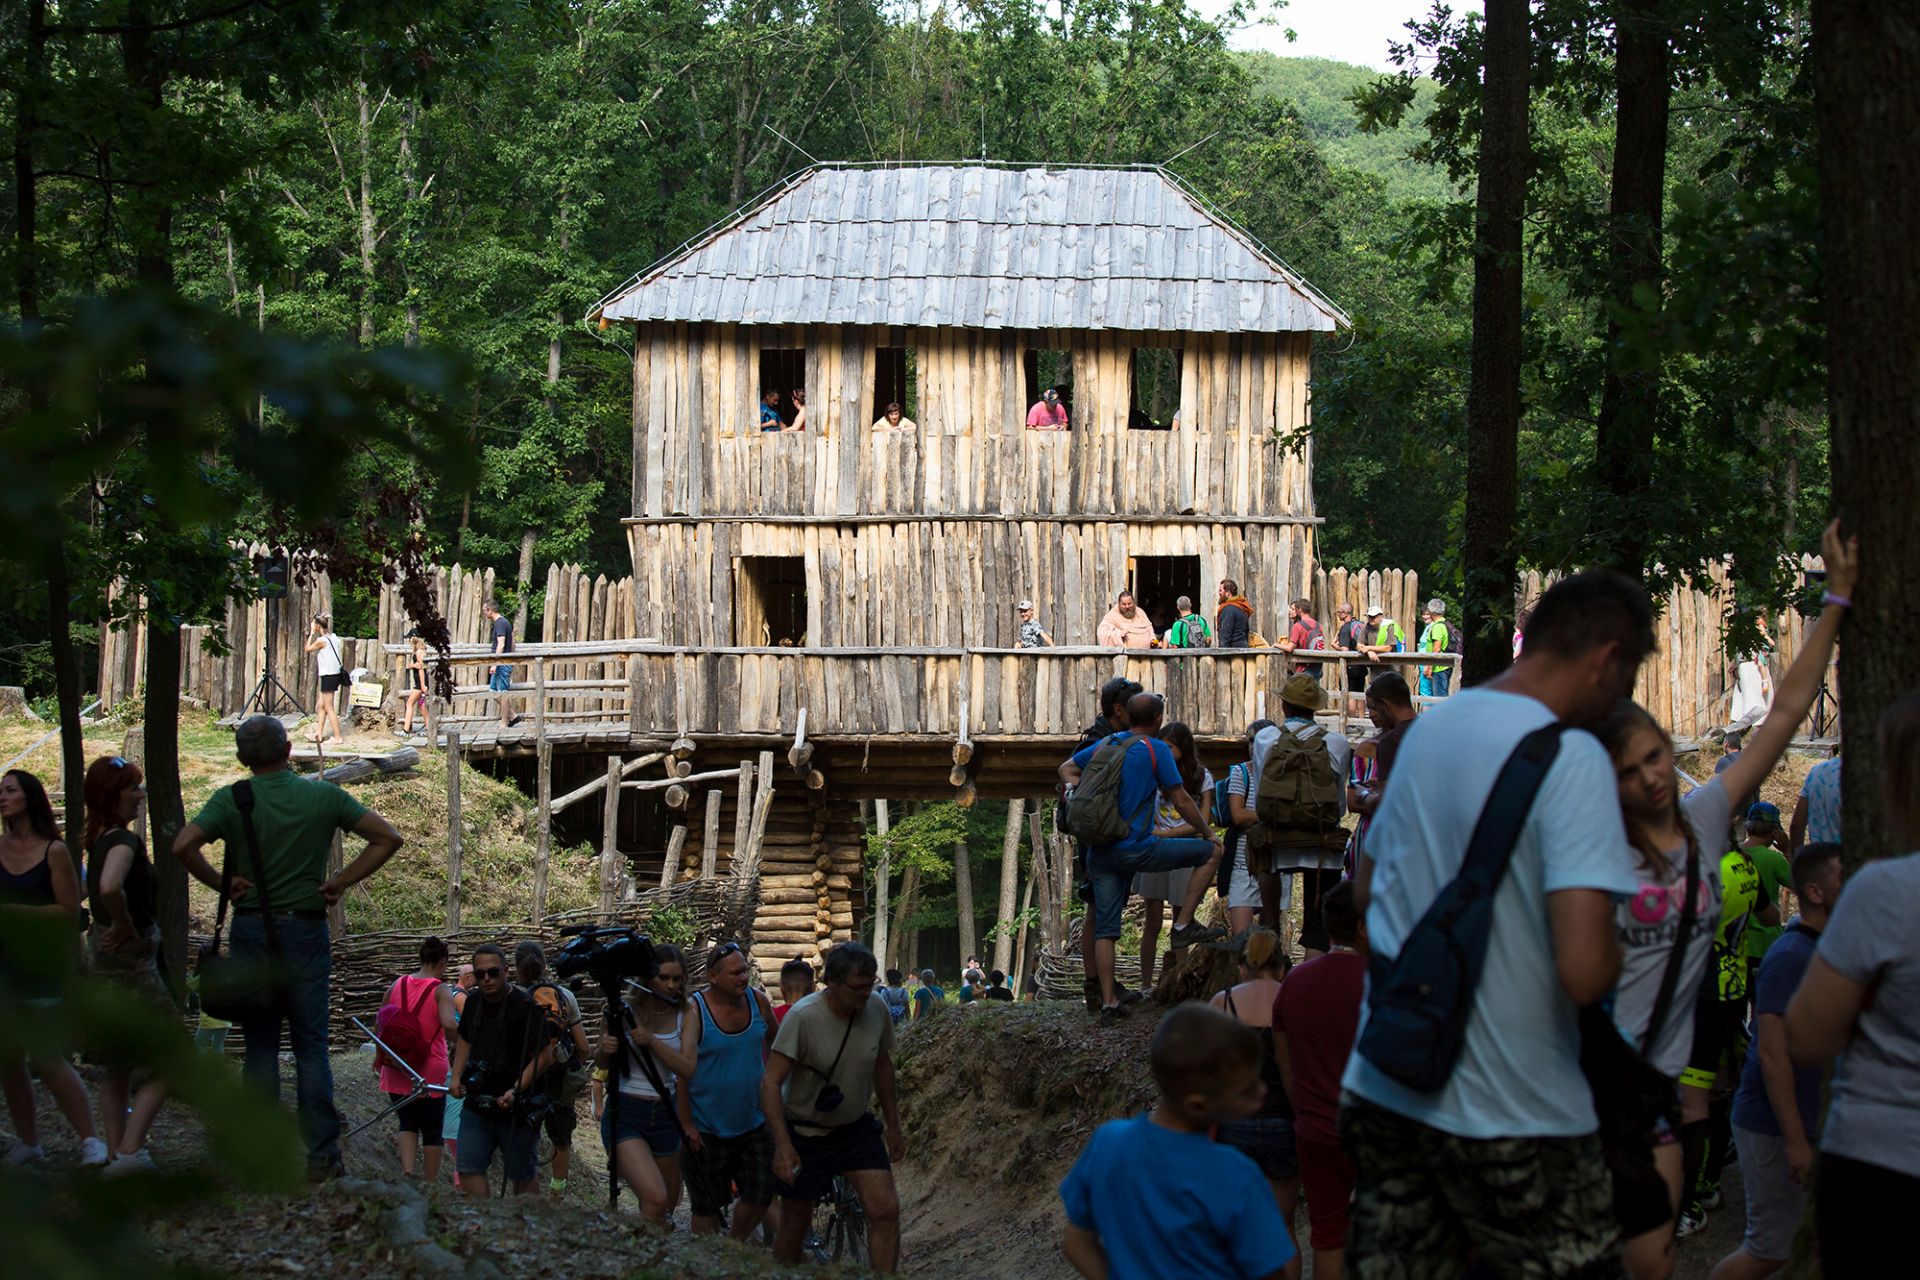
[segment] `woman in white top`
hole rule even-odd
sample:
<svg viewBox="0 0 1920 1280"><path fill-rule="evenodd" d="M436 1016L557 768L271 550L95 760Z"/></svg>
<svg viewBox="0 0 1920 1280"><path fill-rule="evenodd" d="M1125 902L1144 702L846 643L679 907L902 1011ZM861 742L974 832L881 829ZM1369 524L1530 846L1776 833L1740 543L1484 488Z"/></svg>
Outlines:
<svg viewBox="0 0 1920 1280"><path fill-rule="evenodd" d="M634 1048L651 1059L652 1071L635 1053L627 1052L624 1075L613 1065L622 1052L614 1035L604 1035L596 1058L599 1066L617 1078L608 1080L610 1094L617 1083L618 1107L609 1099L600 1114L601 1135L610 1160L639 1201L644 1216L664 1222L680 1199L681 1181L677 1158L683 1140L673 1094L675 1075L691 1081L697 1064L697 1036L688 1033L689 1022L697 1027L698 1013L685 998L686 968L680 949L665 943L654 948L660 969L648 984L651 994L629 990L621 1009Z"/></svg>
<svg viewBox="0 0 1920 1280"><path fill-rule="evenodd" d="M1638 892L1616 909L1623 970L1614 995L1613 1017L1620 1032L1658 1072L1676 1081L1675 1113L1662 1118L1651 1135L1653 1167L1667 1187L1670 1216L1656 1224L1653 1206L1623 1214L1626 1270L1637 1280L1664 1280L1673 1270L1675 1229L1682 1189L1700 1163L1718 1047L1695 1045L1695 1008L1703 987L1717 982L1708 960L1721 919L1721 858L1729 847L1733 798L1753 793L1778 762L1814 700L1857 575L1857 544L1841 537L1836 520L1822 536L1829 588L1823 612L1779 686L1771 711L1730 766L1681 798L1671 738L1647 710L1628 700L1596 731L1616 767L1623 816L1637 859ZM1690 862L1698 869L1690 937L1661 1027L1650 1026L1689 896L1684 887ZM1702 1084L1679 1079L1698 1070L1706 1075ZM1744 965L1744 943L1735 938L1739 961ZM1616 1201L1621 1199L1620 1177L1616 1175Z"/></svg>
<svg viewBox="0 0 1920 1280"><path fill-rule="evenodd" d="M327 737L332 744L340 744L343 739L337 708L337 693L349 683L339 638L332 634L329 615L319 614L312 619L309 639L303 651L315 654L319 679L319 691L316 701L316 728L310 739L317 743Z"/></svg>
<svg viewBox="0 0 1920 1280"><path fill-rule="evenodd" d="M1138 873L1135 878L1134 892L1143 899L1140 957L1143 990L1152 990L1165 903L1181 904L1188 889L1191 868L1172 871ZM1214 784L1211 775L1201 766L1193 733L1188 725L1175 721L1162 726L1158 741L1171 751L1187 791L1205 811L1211 804ZM1161 801L1156 812L1153 835L1165 839L1199 836L1211 838L1211 831L1194 831L1171 805ZM1175 949L1170 955L1176 964L1184 949Z"/></svg>

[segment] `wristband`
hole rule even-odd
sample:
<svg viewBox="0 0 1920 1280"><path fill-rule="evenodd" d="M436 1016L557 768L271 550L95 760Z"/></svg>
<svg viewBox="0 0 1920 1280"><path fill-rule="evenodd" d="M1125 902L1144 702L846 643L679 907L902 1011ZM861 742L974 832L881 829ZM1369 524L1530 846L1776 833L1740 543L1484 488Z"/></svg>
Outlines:
<svg viewBox="0 0 1920 1280"><path fill-rule="evenodd" d="M1823 606L1831 605L1849 609L1853 606L1853 602L1848 598L1829 591L1823 595Z"/></svg>

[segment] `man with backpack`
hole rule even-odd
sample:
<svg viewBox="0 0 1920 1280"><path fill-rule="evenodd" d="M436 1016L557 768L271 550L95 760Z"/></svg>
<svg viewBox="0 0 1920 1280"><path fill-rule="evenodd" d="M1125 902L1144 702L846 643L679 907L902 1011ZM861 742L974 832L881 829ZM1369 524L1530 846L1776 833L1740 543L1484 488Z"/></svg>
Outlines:
<svg viewBox="0 0 1920 1280"><path fill-rule="evenodd" d="M1563 580L1541 599L1522 655L1506 673L1430 708L1405 737L1354 875L1371 949L1368 1005L1345 1074L1341 1137L1358 1170L1346 1259L1355 1278L1459 1275L1472 1252L1495 1277L1618 1275L1620 1240L1593 1097L1580 1065L1579 1009L1612 991L1620 969L1614 902L1637 891L1612 762L1584 725L1596 723L1632 691L1637 667L1654 646L1652 605L1638 583L1609 571L1586 571ZM1492 887L1462 892L1470 847L1474 854L1474 883Z"/></svg>
<svg viewBox="0 0 1920 1280"><path fill-rule="evenodd" d="M1177 618L1168 631L1166 643L1169 648L1207 648L1212 646L1212 636L1205 618L1194 611L1193 603L1190 597L1182 595L1176 601Z"/></svg>
<svg viewBox="0 0 1920 1280"><path fill-rule="evenodd" d="M592 1055L583 1027L583 1018L575 993L545 977L545 952L536 940L521 940L515 948L514 965L521 988L536 1002L547 1021L547 1038L555 1047L555 1061L542 1084L549 1103L542 1122L554 1149L548 1189L556 1196L563 1195L568 1179L573 1134L577 1125L576 1102L587 1086L587 1067Z"/></svg>
<svg viewBox="0 0 1920 1280"><path fill-rule="evenodd" d="M899 969L888 969L885 973L885 984L876 990L887 1005L889 1013L896 1027L908 1019L910 1011L910 992Z"/></svg>
<svg viewBox="0 0 1920 1280"><path fill-rule="evenodd" d="M1341 878L1347 836L1342 824L1346 811L1346 782L1352 762L1352 745L1343 734L1319 725L1313 717L1327 706L1327 695L1318 682L1301 671L1287 679L1280 692L1285 723L1260 730L1250 749L1257 821L1251 843L1252 851L1275 879L1301 873L1303 897L1300 941L1308 959L1325 953L1330 947L1321 906L1323 895ZM1269 891L1264 900L1278 905L1288 895Z"/></svg>
<svg viewBox="0 0 1920 1280"><path fill-rule="evenodd" d="M1089 971L1098 985L1102 1020L1114 1020L1124 1015L1114 976L1116 944L1122 931L1122 914L1135 873L1201 868L1199 874L1190 877L1184 901L1176 908L1170 942L1176 949L1218 939L1225 931L1200 925L1193 919L1224 850L1200 804L1186 791L1170 749L1152 736L1161 726L1165 708L1159 695L1141 692L1129 699L1126 710L1131 730L1082 748L1060 766L1059 775L1069 789L1066 825L1087 851L1087 870L1093 894L1091 940L1086 952ZM1208 837L1156 838L1153 833L1157 801L1163 797L1194 830L1209 832Z"/></svg>
<svg viewBox="0 0 1920 1280"><path fill-rule="evenodd" d="M1289 634L1278 646L1290 654L1320 651L1326 648L1323 631L1312 613L1312 605L1309 599L1302 596L1289 604ZM1295 673L1310 676L1316 683L1321 679L1323 669L1321 663L1309 663L1294 667Z"/></svg>

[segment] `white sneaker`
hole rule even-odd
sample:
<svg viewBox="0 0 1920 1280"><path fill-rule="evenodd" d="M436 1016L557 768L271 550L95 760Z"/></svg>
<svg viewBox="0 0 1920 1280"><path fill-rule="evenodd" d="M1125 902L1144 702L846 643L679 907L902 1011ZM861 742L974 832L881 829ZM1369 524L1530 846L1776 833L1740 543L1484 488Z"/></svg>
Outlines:
<svg viewBox="0 0 1920 1280"><path fill-rule="evenodd" d="M5 1163L15 1166L41 1162L46 1154L42 1146L15 1140L5 1156Z"/></svg>
<svg viewBox="0 0 1920 1280"><path fill-rule="evenodd" d="M157 1166L145 1147L134 1153L117 1155L104 1171L102 1176L106 1178L120 1178L126 1176L157 1172Z"/></svg>
<svg viewBox="0 0 1920 1280"><path fill-rule="evenodd" d="M89 1137L81 1141L79 1166L89 1168L98 1168L107 1165L111 1154L104 1141L97 1137Z"/></svg>

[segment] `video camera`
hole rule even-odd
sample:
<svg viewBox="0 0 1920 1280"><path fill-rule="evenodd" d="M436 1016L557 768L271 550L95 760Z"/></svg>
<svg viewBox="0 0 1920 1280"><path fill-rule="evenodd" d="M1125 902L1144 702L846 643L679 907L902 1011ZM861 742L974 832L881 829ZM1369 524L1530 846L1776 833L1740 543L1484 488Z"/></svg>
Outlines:
<svg viewBox="0 0 1920 1280"><path fill-rule="evenodd" d="M570 926L560 931L569 939L557 956L555 972L562 980L570 979L584 973L590 976L608 993L617 992L626 980L644 984L658 972L659 962L651 940L630 926Z"/></svg>

